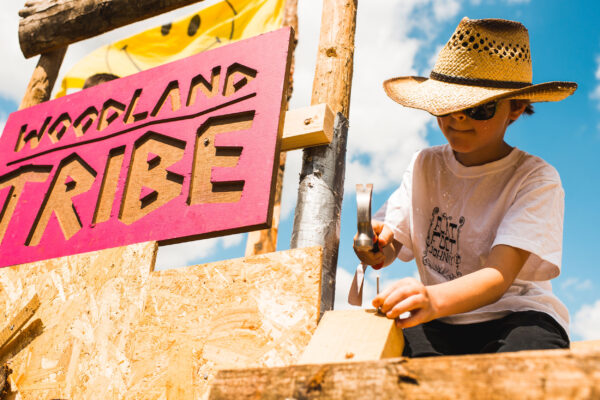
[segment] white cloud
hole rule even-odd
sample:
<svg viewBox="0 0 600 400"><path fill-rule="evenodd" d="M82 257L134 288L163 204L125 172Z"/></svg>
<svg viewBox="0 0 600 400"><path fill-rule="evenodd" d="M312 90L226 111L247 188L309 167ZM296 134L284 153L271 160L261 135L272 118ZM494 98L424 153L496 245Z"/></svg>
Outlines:
<svg viewBox="0 0 600 400"><path fill-rule="evenodd" d="M0 96L11 99L19 104L26 89L31 75L37 62L35 58L27 60L24 58L20 50L18 38L18 28L19 22L18 11L23 7L23 2L17 1L2 1L0 4L0 37L2 37L2 52L6 62L0 63L0 74L3 78L0 88Z"/></svg>
<svg viewBox="0 0 600 400"><path fill-rule="evenodd" d="M4 130L5 125L7 120L5 115L3 114L5 113L0 112L0 137L1 137Z"/></svg>
<svg viewBox="0 0 600 400"><path fill-rule="evenodd" d="M220 250L229 249L240 244L246 238L246 234L236 234L215 238L200 240L177 244L161 246L159 248L155 265L155 270L159 270L170 269L199 264L205 259L215 254ZM227 258L224 254L223 258Z"/></svg>
<svg viewBox="0 0 600 400"><path fill-rule="evenodd" d="M592 288L593 284L591 280L587 279L583 280L576 277L568 277L561 285L561 289L566 292L579 292L583 290L588 290Z"/></svg>
<svg viewBox="0 0 600 400"><path fill-rule="evenodd" d="M223 248L227 249L238 245L245 239L246 239L247 234L238 234L234 235L230 235L222 237L222 242Z"/></svg>
<svg viewBox="0 0 600 400"><path fill-rule="evenodd" d="M359 7L356 26L354 68L350 112L350 124L346 162L345 192L353 192L356 183L372 182L376 191L382 191L399 184L402 174L414 152L428 145L425 139L428 125L433 118L425 112L402 107L387 97L382 88L383 80L396 76L419 74L418 59L433 60L441 44L433 45L442 23L454 19L460 9L460 2L456 0L406 0L400 4L386 0L371 0L368 7ZM294 74L294 91L290 107L295 108L307 106L310 102L317 50L321 9L313 3L300 2L298 11L300 40L296 52L296 68ZM288 153L282 200L281 219L289 217L296 204L299 172L302 164L301 151ZM434 53L420 54L427 48L432 48Z"/></svg>
<svg viewBox="0 0 600 400"><path fill-rule="evenodd" d="M596 68L595 77L598 82L594 90L591 94L590 97L593 99L598 101L597 106L599 110L600 108L600 56L599 54L596 58L597 70Z"/></svg>
<svg viewBox="0 0 600 400"><path fill-rule="evenodd" d="M362 307L353 306L349 304L347 300L349 291L354 277L354 272L351 273L342 267L338 266L336 274L336 281L335 296L334 309L339 310L343 309L366 308L373 308L371 304L372 299L376 296L376 279L372 269L368 269L365 275L365 279L363 287L363 303Z"/></svg>
<svg viewBox="0 0 600 400"><path fill-rule="evenodd" d="M584 304L575 314L571 326L571 331L583 340L595 340L600 339L600 300L598 300L593 304Z"/></svg>

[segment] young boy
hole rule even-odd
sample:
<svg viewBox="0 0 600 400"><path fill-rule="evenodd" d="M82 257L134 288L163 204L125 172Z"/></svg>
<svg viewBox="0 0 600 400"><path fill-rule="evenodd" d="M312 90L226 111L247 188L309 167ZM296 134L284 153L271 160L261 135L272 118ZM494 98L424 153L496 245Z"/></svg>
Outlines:
<svg viewBox="0 0 600 400"><path fill-rule="evenodd" d="M512 147L504 141L505 129L523 113L532 114L531 102L562 100L574 92L577 85L571 82L551 82L532 85L528 31L518 22L494 19L471 20L465 17L440 53L429 79L418 77L401 77L384 81L384 87L389 97L405 106L426 110L435 116L448 144L423 150L415 155L404 175L401 186L387 201L383 222L374 221L373 226L381 252L356 252L361 261L377 269L388 265L398 257L405 262L416 257L421 282L411 278L402 279L375 297L372 303L390 318L396 318L405 335L405 355L414 357L569 347L567 309L552 293L550 279L559 275L561 262L564 194L558 174L554 168L539 158Z"/></svg>

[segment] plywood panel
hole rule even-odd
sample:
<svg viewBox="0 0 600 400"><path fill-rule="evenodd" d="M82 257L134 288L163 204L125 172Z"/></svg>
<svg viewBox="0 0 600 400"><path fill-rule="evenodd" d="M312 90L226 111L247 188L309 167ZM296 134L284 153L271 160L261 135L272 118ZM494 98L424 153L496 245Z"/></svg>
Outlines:
<svg viewBox="0 0 600 400"><path fill-rule="evenodd" d="M315 247L267 254L166 271L158 271L153 274L147 294L143 317L130 341L131 353L128 398L160 399L165 398L191 399L206 395L216 371L223 368L271 367L294 364L316 328L319 311L321 264L321 247Z"/></svg>
<svg viewBox="0 0 600 400"><path fill-rule="evenodd" d="M14 390L24 399L55 398L117 398L126 391L126 378L129 368L126 344L139 319L143 306L144 295L155 259L156 242L149 242L140 244L0 269L0 310L5 310L5 315L18 311L37 293L41 304L28 327L1 351L0 362L7 361L13 371L10 377ZM95 393L91 397L84 393Z"/></svg>
<svg viewBox="0 0 600 400"><path fill-rule="evenodd" d="M319 311L322 252L320 247L285 251L171 270L152 272L156 247L152 242L19 266L0 269L0 310L6 310L4 317L9 321L37 292L41 305L24 330L0 352L0 364L6 361L13 370L10 379L15 396L25 399L54 398L83 399L133 399L198 398L206 395L216 370L223 368L268 367L294 364L316 328Z"/></svg>

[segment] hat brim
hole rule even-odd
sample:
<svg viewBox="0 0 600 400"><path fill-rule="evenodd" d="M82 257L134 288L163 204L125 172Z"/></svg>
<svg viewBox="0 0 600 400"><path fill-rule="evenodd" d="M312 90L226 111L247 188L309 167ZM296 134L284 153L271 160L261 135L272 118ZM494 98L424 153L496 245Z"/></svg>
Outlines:
<svg viewBox="0 0 600 400"><path fill-rule="evenodd" d="M508 89L474 86L443 82L422 77L408 76L389 79L383 82L385 93L395 101L405 106L424 110L436 116L440 116L469 108L495 100L504 99L525 99L535 102L560 101L574 93L577 87L575 82L550 82L533 85L518 89Z"/></svg>

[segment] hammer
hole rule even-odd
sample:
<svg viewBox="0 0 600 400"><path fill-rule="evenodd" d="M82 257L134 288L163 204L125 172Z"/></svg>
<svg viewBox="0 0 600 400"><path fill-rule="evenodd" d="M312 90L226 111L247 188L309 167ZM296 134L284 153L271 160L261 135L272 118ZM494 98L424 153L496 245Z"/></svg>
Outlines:
<svg viewBox="0 0 600 400"><path fill-rule="evenodd" d="M354 240L354 247L360 251L368 251L379 252L378 242L374 240L374 234L371 221L371 208L373 184L357 184L356 187L357 211L357 226L358 234ZM379 294L379 273L376 277L377 289L377 294ZM381 314L381 306L377 311Z"/></svg>
<svg viewBox="0 0 600 400"><path fill-rule="evenodd" d="M357 184L356 187L357 211L357 226L358 234L354 240L354 247L360 251L370 251L377 252L379 249L376 241L374 241L374 234L371 222L371 205L373 184Z"/></svg>

